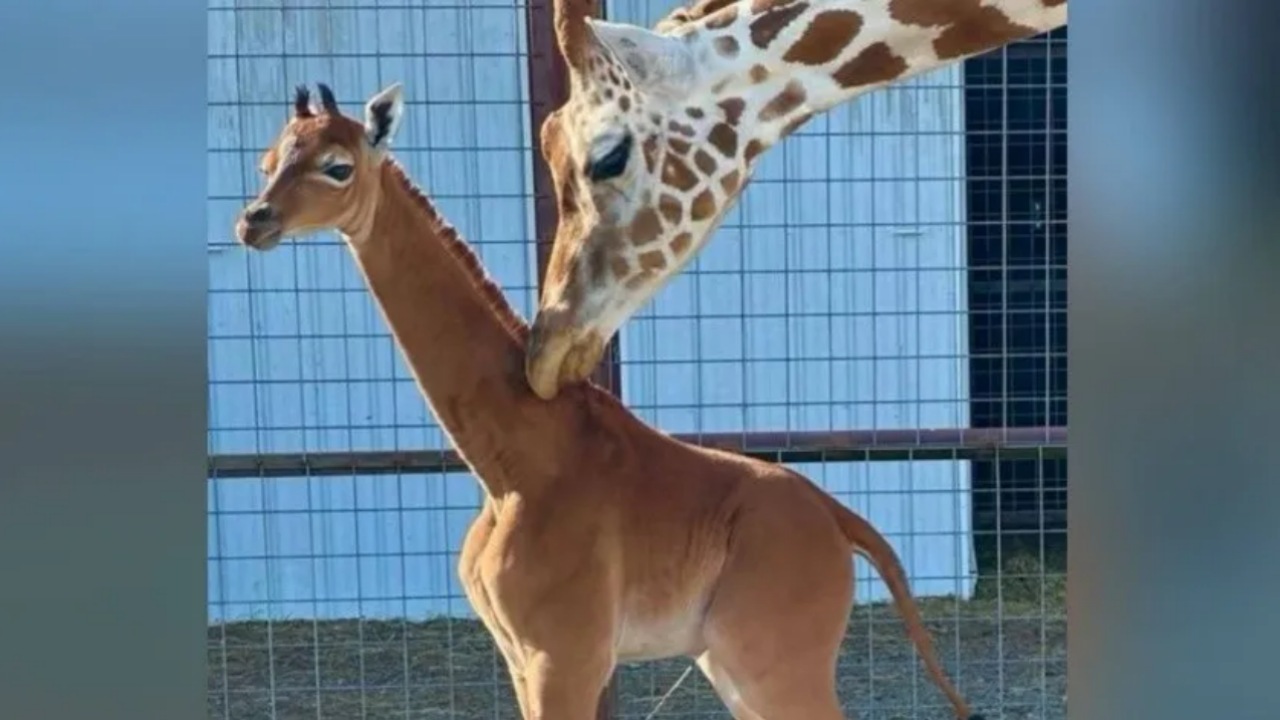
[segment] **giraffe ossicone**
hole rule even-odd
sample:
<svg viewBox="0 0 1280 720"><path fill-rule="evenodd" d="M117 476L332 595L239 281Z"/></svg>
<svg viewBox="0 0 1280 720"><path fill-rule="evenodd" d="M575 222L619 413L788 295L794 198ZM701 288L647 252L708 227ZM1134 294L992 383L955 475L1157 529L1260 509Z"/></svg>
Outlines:
<svg viewBox="0 0 1280 720"><path fill-rule="evenodd" d="M685 91L693 85L696 66L690 45L682 38L659 34L637 26L588 18L587 26L599 48L608 48L628 73L628 78L649 91L676 93Z"/></svg>
<svg viewBox="0 0 1280 720"><path fill-rule="evenodd" d="M558 200L559 222L526 357L526 377L534 392L549 400L566 384L584 380L598 363L606 345L619 328L699 252L746 187L760 156L814 116L874 89L1066 24L1067 0L706 0L672 12L652 29L569 14L575 0L557 3L557 32L570 74L568 101L548 117L539 134Z"/></svg>

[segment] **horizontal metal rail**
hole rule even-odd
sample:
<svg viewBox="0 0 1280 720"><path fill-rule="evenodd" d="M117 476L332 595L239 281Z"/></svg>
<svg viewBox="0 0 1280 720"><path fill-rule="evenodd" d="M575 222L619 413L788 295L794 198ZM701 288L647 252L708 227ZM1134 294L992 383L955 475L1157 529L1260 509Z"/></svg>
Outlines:
<svg viewBox="0 0 1280 720"><path fill-rule="evenodd" d="M1064 457L1067 443L1067 427L1021 427L1011 428L898 429L841 431L674 434L677 438L695 445L720 449L775 462L923 460L964 460ZM208 458L208 476L219 478L333 476L470 471L455 451L441 449L410 451L370 451L262 454L215 454Z"/></svg>

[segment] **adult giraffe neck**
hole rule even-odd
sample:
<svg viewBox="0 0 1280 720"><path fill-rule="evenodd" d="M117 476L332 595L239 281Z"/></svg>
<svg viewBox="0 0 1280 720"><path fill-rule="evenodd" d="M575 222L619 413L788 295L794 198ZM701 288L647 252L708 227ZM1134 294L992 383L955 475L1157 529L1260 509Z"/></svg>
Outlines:
<svg viewBox="0 0 1280 720"><path fill-rule="evenodd" d="M759 95L756 107L749 107L742 130L769 145L784 137L811 116L826 111L868 91L943 67L992 49L1060 27L1067 21L1067 0L768 0L709 0L674 14L659 24L671 29L695 23L704 35L705 69L718 89L715 94L733 97L745 93Z"/></svg>

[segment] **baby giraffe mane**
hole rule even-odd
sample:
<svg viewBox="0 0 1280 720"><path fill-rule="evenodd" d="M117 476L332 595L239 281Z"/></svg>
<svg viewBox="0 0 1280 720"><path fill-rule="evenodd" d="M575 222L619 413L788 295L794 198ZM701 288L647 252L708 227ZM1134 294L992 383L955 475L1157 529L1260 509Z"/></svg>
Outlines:
<svg viewBox="0 0 1280 720"><path fill-rule="evenodd" d="M448 251L458 262L473 284L483 295L489 307L500 319L504 327L521 343L526 343L528 335L528 324L511 307L497 283L492 279L474 251L463 239L455 227L441 215L427 196L412 180L401 165L389 156L385 161L404 189L419 207L433 220Z"/></svg>

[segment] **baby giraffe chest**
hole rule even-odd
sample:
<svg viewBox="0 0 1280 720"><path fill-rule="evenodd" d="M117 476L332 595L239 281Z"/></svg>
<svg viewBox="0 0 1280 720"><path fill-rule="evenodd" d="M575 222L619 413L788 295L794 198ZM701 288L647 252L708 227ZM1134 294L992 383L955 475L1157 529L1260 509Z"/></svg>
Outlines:
<svg viewBox="0 0 1280 720"><path fill-rule="evenodd" d="M619 576L625 561L582 556L570 564L579 570L568 577L559 576L547 563L525 564L500 540L485 547L469 566L464 583L474 609L504 650L518 656L522 638L533 637L550 627L576 626L579 632L598 632L611 637L618 661L639 661L697 654L703 650L702 623L707 594L701 588L645 585L626 588ZM612 617L612 622L601 626L591 620ZM552 617L563 610L573 610L568 617ZM582 572L583 566L594 566L593 570Z"/></svg>
<svg viewBox="0 0 1280 720"><path fill-rule="evenodd" d="M678 656L697 655L705 648L702 638L702 627L703 612L700 604L689 602L667 607L664 612L640 611L632 610L624 613L619 624L616 645L618 660L624 662L654 660Z"/></svg>
<svg viewBox="0 0 1280 720"><path fill-rule="evenodd" d="M684 573L660 573L658 577L632 578L620 603L615 647L620 661L639 661L698 654L704 649L703 623L711 583Z"/></svg>

